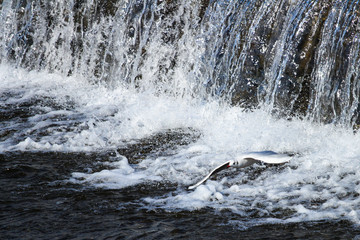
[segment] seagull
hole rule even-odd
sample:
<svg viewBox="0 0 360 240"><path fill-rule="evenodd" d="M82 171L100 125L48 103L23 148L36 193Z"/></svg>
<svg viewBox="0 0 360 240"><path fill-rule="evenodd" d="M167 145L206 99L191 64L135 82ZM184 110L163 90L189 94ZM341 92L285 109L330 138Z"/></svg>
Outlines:
<svg viewBox="0 0 360 240"><path fill-rule="evenodd" d="M229 160L213 169L210 173L197 183L193 185L188 187L189 190L193 189L197 187L203 183L212 176L221 171L230 167L232 167L243 168L251 165L257 162L262 162L270 164L280 164L288 162L293 157L287 154L281 154L271 151L262 151L260 152L251 152L243 154L239 156L234 160Z"/></svg>

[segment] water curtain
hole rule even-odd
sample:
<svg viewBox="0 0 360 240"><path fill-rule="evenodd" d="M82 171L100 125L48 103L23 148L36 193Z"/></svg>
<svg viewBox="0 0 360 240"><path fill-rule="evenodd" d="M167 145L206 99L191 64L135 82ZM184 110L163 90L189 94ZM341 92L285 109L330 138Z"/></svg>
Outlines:
<svg viewBox="0 0 360 240"><path fill-rule="evenodd" d="M81 75L94 83L103 83L115 88L119 83L141 91L150 91L156 94L166 94L177 97L201 98L205 100L215 98L230 104L249 109L261 107L281 117L299 116L315 122L334 123L356 128L360 123L359 113L360 35L360 0L337 1L333 0L286 0L266 1L260 0L222 1L154 0L150 1L90 0L63 0L59 1L29 0L4 0L1 5L0 26L0 62L27 69L54 72L66 75Z"/></svg>

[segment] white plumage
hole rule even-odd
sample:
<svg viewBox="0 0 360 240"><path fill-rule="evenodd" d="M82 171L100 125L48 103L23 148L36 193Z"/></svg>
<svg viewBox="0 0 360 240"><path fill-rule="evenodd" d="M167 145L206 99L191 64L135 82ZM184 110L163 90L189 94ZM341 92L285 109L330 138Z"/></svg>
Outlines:
<svg viewBox="0 0 360 240"><path fill-rule="evenodd" d="M230 160L222 164L215 168L206 176L200 181L194 185L188 187L190 188L187 189L193 189L199 186L200 185L213 175L220 171L230 167L244 168L253 164L260 161L265 163L272 164L280 164L288 162L292 157L286 154L281 154L271 151L263 151L261 152L251 152L243 154L237 157L233 160Z"/></svg>

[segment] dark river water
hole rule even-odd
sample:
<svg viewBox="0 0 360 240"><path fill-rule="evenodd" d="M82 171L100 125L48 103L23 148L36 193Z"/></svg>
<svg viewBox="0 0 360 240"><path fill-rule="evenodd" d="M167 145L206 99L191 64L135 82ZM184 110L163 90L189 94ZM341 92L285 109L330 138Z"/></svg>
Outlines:
<svg viewBox="0 0 360 240"><path fill-rule="evenodd" d="M343 220L339 220L277 224L261 224L247 228L232 224L230 220L237 220L241 217L228 211L218 211L211 208L206 208L196 211L188 211L170 212L157 208L150 210L144 207L144 203L141 199L145 197L161 195L175 190L177 185L162 183L143 184L116 190L95 188L71 183L68 180L72 171L80 171L90 168L94 170L103 168L101 161L107 161L111 153L65 153L43 152L12 152L0 154L0 167L1 171L0 184L1 191L0 204L1 215L0 222L0 234L3 239L352 239L360 234L360 230L351 223Z"/></svg>

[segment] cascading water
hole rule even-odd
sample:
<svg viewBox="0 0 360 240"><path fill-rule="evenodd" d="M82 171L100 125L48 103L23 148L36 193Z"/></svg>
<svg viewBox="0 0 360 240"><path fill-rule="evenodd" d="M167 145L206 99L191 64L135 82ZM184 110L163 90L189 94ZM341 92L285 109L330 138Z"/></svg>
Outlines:
<svg viewBox="0 0 360 240"><path fill-rule="evenodd" d="M176 2L168 1L61 1L56 3L37 1L19 1L4 1L2 8L2 62L10 61L16 65L30 69L41 69L72 75L80 75L97 82L129 83L133 87L150 88L149 83L158 91L180 94L185 91L191 94L201 92L200 97L205 98L204 89L211 95L220 96L243 107L265 106L271 110L277 110L286 115L304 115L315 121L340 123L349 126L358 124L358 89L359 1L229 1ZM182 75L184 79L175 78L174 74Z"/></svg>
<svg viewBox="0 0 360 240"><path fill-rule="evenodd" d="M236 231L263 232L272 224L303 224L317 232L317 226L339 226L348 229L346 237L354 237L359 231L360 157L358 127L360 123L360 53L360 1L310 0L173 1L69 0L54 1L32 0L2 0L0 4L0 151L3 198L0 210L16 220L1 222L3 236L19 238L16 226L39 222L33 229L65 216L62 226L78 221L72 212L84 217L79 220L91 224L99 220L104 229L91 229L85 237L93 237L91 230L108 237L106 228L117 222L122 226L120 230L134 238L154 237L154 226L145 225L152 221L167 222L164 235L179 231L178 222L182 219L185 231L194 225L185 223L213 219L202 233L223 231L222 226L232 225ZM239 171L226 171L190 193L185 188L199 180L215 167L242 152L269 150L294 154L292 161L279 167L258 165ZM43 238L63 237L62 233L51 232L50 227ZM150 232L137 235L143 223ZM54 208L64 211L64 216L55 215ZM80 226L71 236L79 236ZM32 230L30 237L36 237L36 231ZM171 223L164 219L170 215Z"/></svg>

